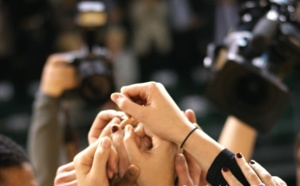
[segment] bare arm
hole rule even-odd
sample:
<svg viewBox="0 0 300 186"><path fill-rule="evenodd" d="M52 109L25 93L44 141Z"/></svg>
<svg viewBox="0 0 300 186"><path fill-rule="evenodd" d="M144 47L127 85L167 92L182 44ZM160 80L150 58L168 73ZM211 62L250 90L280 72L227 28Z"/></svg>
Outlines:
<svg viewBox="0 0 300 186"><path fill-rule="evenodd" d="M228 116L218 141L221 145L225 147L234 153L236 153L240 152L244 155L245 159L249 161L251 158L256 139L257 133L257 131L253 128L249 126L248 125L237 118L233 116Z"/></svg>

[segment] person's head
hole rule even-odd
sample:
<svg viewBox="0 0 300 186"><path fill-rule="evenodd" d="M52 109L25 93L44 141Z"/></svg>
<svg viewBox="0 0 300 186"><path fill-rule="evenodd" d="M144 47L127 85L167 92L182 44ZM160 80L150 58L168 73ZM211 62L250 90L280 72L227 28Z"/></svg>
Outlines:
<svg viewBox="0 0 300 186"><path fill-rule="evenodd" d="M37 185L35 180L34 175L33 169L27 156L23 148L19 145L9 138L5 136L0 134L0 186L35 186Z"/></svg>

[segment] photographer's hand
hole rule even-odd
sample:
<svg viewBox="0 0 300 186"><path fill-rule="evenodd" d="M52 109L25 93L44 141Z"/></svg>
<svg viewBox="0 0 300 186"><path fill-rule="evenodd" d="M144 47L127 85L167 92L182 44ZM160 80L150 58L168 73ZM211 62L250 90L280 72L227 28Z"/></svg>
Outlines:
<svg viewBox="0 0 300 186"><path fill-rule="evenodd" d="M61 54L53 54L48 58L45 66L44 67L41 80L40 90L44 93L49 96L56 97L60 97L63 93L64 91L69 90L75 88L79 85L79 78L76 73L76 69L71 65L67 62L68 60L65 55Z"/></svg>

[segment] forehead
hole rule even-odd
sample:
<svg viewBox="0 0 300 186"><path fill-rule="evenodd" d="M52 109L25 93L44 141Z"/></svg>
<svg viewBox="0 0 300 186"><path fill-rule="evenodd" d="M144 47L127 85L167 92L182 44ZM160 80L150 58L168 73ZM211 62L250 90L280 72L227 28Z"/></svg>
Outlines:
<svg viewBox="0 0 300 186"><path fill-rule="evenodd" d="M24 163L20 166L15 166L8 168L2 169L0 172L1 175L4 181L4 185L9 186L37 186L35 179L34 174L32 167L29 163Z"/></svg>

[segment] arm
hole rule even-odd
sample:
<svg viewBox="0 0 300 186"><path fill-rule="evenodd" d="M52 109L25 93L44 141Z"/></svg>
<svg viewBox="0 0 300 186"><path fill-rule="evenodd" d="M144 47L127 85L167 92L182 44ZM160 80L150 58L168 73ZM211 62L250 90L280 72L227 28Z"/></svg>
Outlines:
<svg viewBox="0 0 300 186"><path fill-rule="evenodd" d="M121 89L121 93L116 93L112 94L111 98L119 107L122 110L144 124L151 132L165 140L173 142L179 146L194 127L194 126L184 115L170 96L164 87L160 83L150 82L148 83L143 83L126 86ZM189 138L184 145L184 149L194 157L203 171L208 172L207 179L212 184L222 184L226 183L220 171L224 163L232 169L235 175L242 180L242 183L248 185L248 184L237 165L232 152L224 150L223 146L219 144L201 130L196 130Z"/></svg>
<svg viewBox="0 0 300 186"><path fill-rule="evenodd" d="M28 149L30 158L34 167L39 185L48 186L52 186L56 171L59 164L59 151L62 138L61 130L59 124L60 102L60 97L65 90L73 88L77 86L77 80L75 70L74 68L66 63L67 59L62 55L57 54L49 57L44 68L39 91L35 98L32 113L32 119L29 131L28 140Z"/></svg>
<svg viewBox="0 0 300 186"><path fill-rule="evenodd" d="M61 135L58 122L59 106L59 99L57 98L50 97L40 92L36 96L33 107L33 114L28 136L28 151L31 162L36 172L37 182L38 180L39 185L52 186L53 181L55 174L59 161L59 145L57 145L61 143Z"/></svg>
<svg viewBox="0 0 300 186"><path fill-rule="evenodd" d="M235 153L241 152L244 155L245 159L249 161L252 155L253 149L255 144L257 133L255 129L249 126L245 123L233 116L229 116L226 121L224 126L221 132L220 138L219 138L218 142L223 146Z"/></svg>

